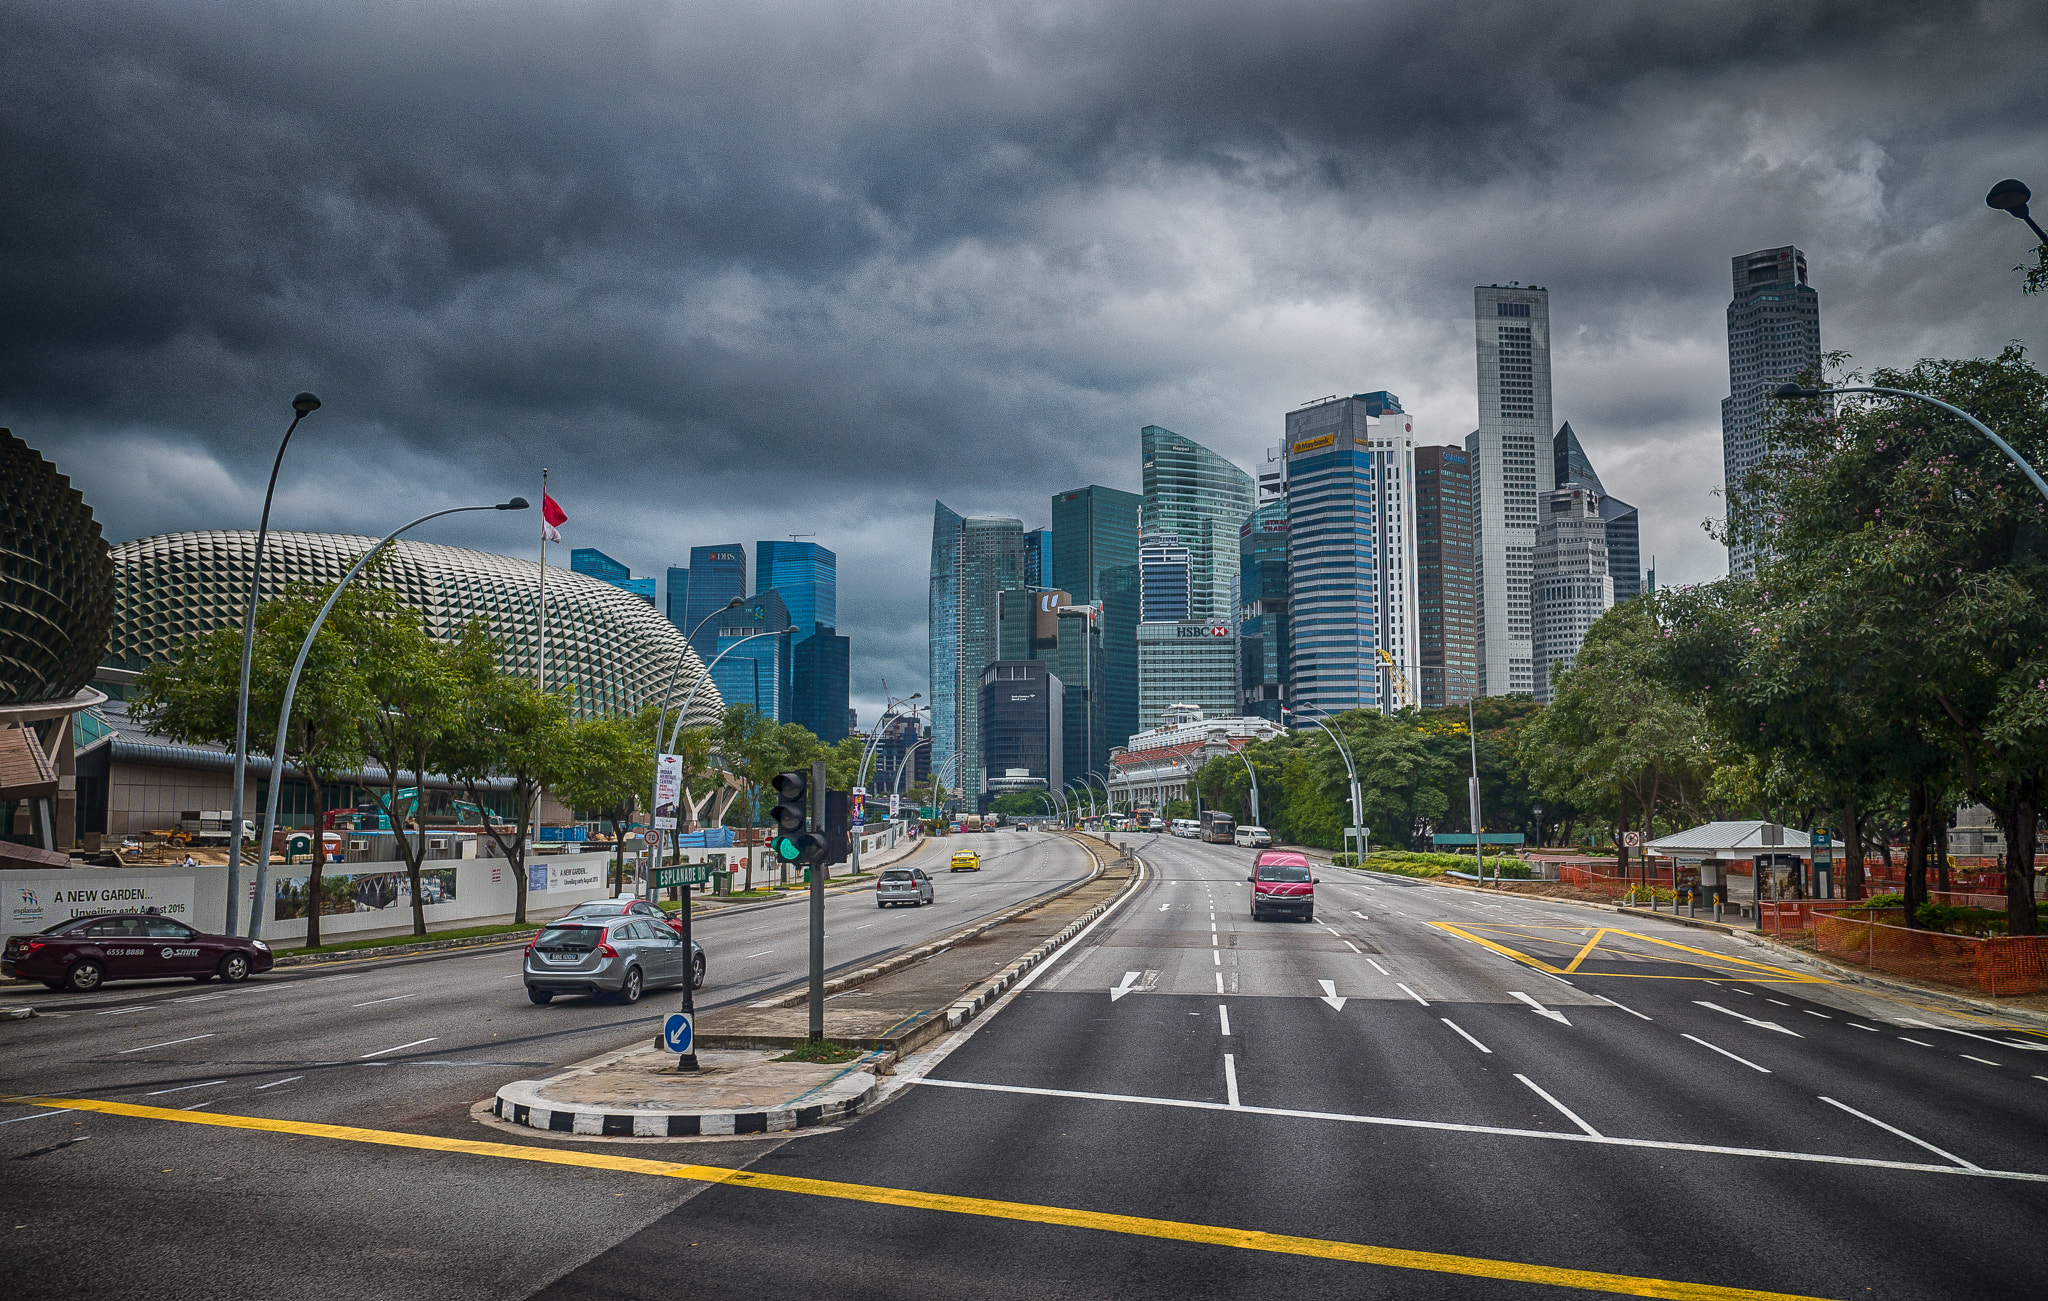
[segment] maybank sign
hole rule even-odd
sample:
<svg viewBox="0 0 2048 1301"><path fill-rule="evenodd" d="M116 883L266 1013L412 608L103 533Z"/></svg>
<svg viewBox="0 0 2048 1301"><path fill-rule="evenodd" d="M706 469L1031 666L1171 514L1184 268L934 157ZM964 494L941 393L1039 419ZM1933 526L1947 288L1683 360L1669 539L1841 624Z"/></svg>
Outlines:
<svg viewBox="0 0 2048 1301"><path fill-rule="evenodd" d="M1291 445L1291 455L1300 455L1322 449L1333 447L1336 440L1336 434L1332 433L1296 442Z"/></svg>

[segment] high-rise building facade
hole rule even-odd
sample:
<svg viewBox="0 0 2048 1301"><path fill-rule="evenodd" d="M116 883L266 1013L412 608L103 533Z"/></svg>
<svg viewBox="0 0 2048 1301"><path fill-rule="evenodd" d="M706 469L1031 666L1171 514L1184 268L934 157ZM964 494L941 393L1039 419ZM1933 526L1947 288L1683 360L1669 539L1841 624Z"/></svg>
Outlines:
<svg viewBox="0 0 2048 1301"><path fill-rule="evenodd" d="M836 553L816 543L793 540L756 542L756 591L776 591L784 602L792 624L794 679L790 719L812 730L823 741L831 745L848 734L847 716L850 696L850 640L836 634Z"/></svg>
<svg viewBox="0 0 2048 1301"><path fill-rule="evenodd" d="M980 762L979 680L982 669L999 659L999 594L1005 590L1021 588L1024 569L1024 531L1020 520L1000 517L965 517L935 502L928 608L928 640L934 735L932 762L950 789L976 795L983 790Z"/></svg>
<svg viewBox="0 0 2048 1301"><path fill-rule="evenodd" d="M1415 512L1417 546L1417 624L1419 661L1416 689L1423 709L1461 704L1477 695L1477 643L1472 534L1472 479L1469 456L1462 446L1422 446L1416 449Z"/></svg>
<svg viewBox="0 0 2048 1301"><path fill-rule="evenodd" d="M1028 587L1055 587L1053 580L1054 562L1054 531L1050 527L1026 531L1024 546L1025 579Z"/></svg>
<svg viewBox="0 0 2048 1301"><path fill-rule="evenodd" d="M1097 484L1057 494L1052 499L1053 568L1046 585L1071 593L1075 603L1101 605L1100 633L1104 655L1102 723L1106 746L1119 746L1138 729L1136 626L1140 615L1140 593L1136 567L1142 496Z"/></svg>
<svg viewBox="0 0 2048 1301"><path fill-rule="evenodd" d="M1554 488L1584 486L1598 496L1599 508L1606 531L1609 574L1613 581L1615 602L1630 600L1643 593L1639 510L1606 491L1569 421L1559 428L1553 444Z"/></svg>
<svg viewBox="0 0 2048 1301"><path fill-rule="evenodd" d="M641 597L650 605L655 604L655 581L651 578L636 578L631 575L629 567L595 548L575 548L571 554L571 571L594 577Z"/></svg>
<svg viewBox="0 0 2048 1301"><path fill-rule="evenodd" d="M673 627L687 636L690 628L684 621L687 615L688 587L689 570L683 567L669 566L666 571L663 612Z"/></svg>
<svg viewBox="0 0 2048 1301"><path fill-rule="evenodd" d="M1534 656L1534 696L1539 703L1550 703L1556 672L1570 668L1592 623L1614 603L1614 586L1608 572L1607 527L1599 508L1599 493L1588 487L1575 485L1547 491L1541 498L1541 519L1532 558L1532 652Z"/></svg>
<svg viewBox="0 0 2048 1301"><path fill-rule="evenodd" d="M1420 667L1414 500L1415 443L1411 419L1388 394L1330 398L1286 414L1284 449L1289 542L1289 616L1294 707L1334 715L1356 707L1391 712L1416 703L1413 694Z"/></svg>
<svg viewBox="0 0 2048 1301"><path fill-rule="evenodd" d="M714 622L716 628L715 663L710 673L728 707L745 704L776 722L791 722L793 675L793 651L790 633L777 636L758 635L792 627L785 607L778 593L771 591L756 596L742 606L724 611Z"/></svg>
<svg viewBox="0 0 2048 1301"><path fill-rule="evenodd" d="M1288 562L1289 542L1287 503L1284 495L1259 506L1240 527L1240 564L1237 638L1239 714L1281 722L1289 686Z"/></svg>
<svg viewBox="0 0 2048 1301"><path fill-rule="evenodd" d="M1725 490L1732 499L1742 491L1743 481L1768 451L1769 391L1808 372L1817 376L1822 362L1817 292L1809 285L1805 255L1793 245L1751 252L1732 259L1733 297L1727 310L1730 394L1722 403ZM1747 576L1754 568L1754 550L1749 540L1733 539L1729 549L1730 574Z"/></svg>
<svg viewBox="0 0 2048 1301"><path fill-rule="evenodd" d="M789 720L810 729L824 744L832 745L845 738L851 730L850 689L850 639L840 634L830 625L813 625L812 635L797 641L792 649L792 690Z"/></svg>
<svg viewBox="0 0 2048 1301"><path fill-rule="evenodd" d="M1072 777L1105 770L1111 739L1105 725L1105 688L1107 664L1100 633L1101 619L1081 612L1091 607L1075 605L1070 594L1055 588L1007 590L999 594L999 656L1005 661L1028 660L1042 661L1063 685L1064 770Z"/></svg>
<svg viewBox="0 0 2048 1301"><path fill-rule="evenodd" d="M1139 560L1141 591L1140 623L1181 622L1192 619L1190 551L1173 535L1149 533L1140 537Z"/></svg>
<svg viewBox="0 0 2048 1301"><path fill-rule="evenodd" d="M1181 705L1198 707L1207 717L1232 717L1236 710L1234 667L1236 653L1234 625L1229 618L1205 621L1142 623L1137 626L1139 674L1139 733L1162 725L1170 710Z"/></svg>
<svg viewBox="0 0 2048 1301"><path fill-rule="evenodd" d="M683 631L687 635L701 623L704 629L691 639L701 657L708 661L716 651L717 631L722 616L707 618L714 615L735 598L743 599L748 595L746 554L742 543L734 543L692 547L689 568L691 576L684 613Z"/></svg>
<svg viewBox="0 0 2048 1301"><path fill-rule="evenodd" d="M906 792L930 775L929 732L915 714L895 714L882 725L880 737L876 740L869 789L876 792Z"/></svg>
<svg viewBox="0 0 2048 1301"><path fill-rule="evenodd" d="M1475 588L1480 695L1522 694L1533 690L1529 584L1532 548L1538 519L1539 456L1553 429L1548 291L1538 286L1492 286L1475 288L1475 335L1477 359L1479 428L1466 439L1474 480Z"/></svg>
<svg viewBox="0 0 2048 1301"><path fill-rule="evenodd" d="M1231 615L1231 592L1238 565L1238 529L1257 503L1253 478L1221 456L1195 442L1156 425L1141 429L1143 497L1142 532L1173 535L1189 552L1191 619L1199 620L1228 619Z"/></svg>
<svg viewBox="0 0 2048 1301"><path fill-rule="evenodd" d="M981 745L980 763L983 801L1005 794L1058 789L1065 784L1064 685L1044 661L998 661L984 668L978 680Z"/></svg>

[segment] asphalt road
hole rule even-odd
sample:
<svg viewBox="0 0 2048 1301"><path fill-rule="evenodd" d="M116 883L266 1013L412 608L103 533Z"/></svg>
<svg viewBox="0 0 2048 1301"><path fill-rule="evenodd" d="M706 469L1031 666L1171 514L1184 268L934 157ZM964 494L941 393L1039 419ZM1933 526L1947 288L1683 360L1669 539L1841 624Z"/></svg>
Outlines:
<svg viewBox="0 0 2048 1301"><path fill-rule="evenodd" d="M1622 1276L1602 1288L1668 1296L1636 1278L1827 1297L2040 1297L2048 1278L2034 1245L2048 1217L2048 1040L1819 981L1737 940L1654 920L1327 870L1314 923L1250 921L1243 850L1163 839L1145 851L1157 874L1120 909L878 1112L844 1131L788 1142L753 1163L761 1173L923 1193L922 1206L880 1204L821 1185L713 1188L545 1289L547 1298L666 1297L679 1283L716 1297L947 1297L1558 1296L1581 1270ZM1313 1240L1284 1250L1216 1244L1215 1230L1253 1230ZM1373 1265L1327 1243L1392 1248ZM1066 1211L1138 1218L1079 1224Z"/></svg>
<svg viewBox="0 0 2048 1301"><path fill-rule="evenodd" d="M14 1236L0 1262L0 1280L33 1279L42 1295L215 1296L242 1290L274 1296L381 1297L424 1286L451 1298L520 1296L687 1198L697 1186L585 1170L497 1165L466 1157L327 1143L0 1103L0 1161L13 1176L0 1189L0 1231ZM468 1109L508 1079L529 1078L650 1037L678 993L653 990L635 1007L582 997L530 1005L519 977L522 945L281 970L235 986L174 981L119 983L91 996L19 991L38 1017L0 1023L0 1094L68 1097L499 1142L525 1140L478 1126ZM950 875L936 847L908 861L937 872L934 904L879 910L866 890L827 897L828 962L835 968L859 966L1086 875L1091 860L1063 837L1003 831L969 841L985 855L982 873ZM756 998L805 977L808 906L800 903L698 918L694 928L710 963L700 1009ZM738 1143L729 1163L758 1156L760 1144ZM689 1159L715 1159L693 1144Z"/></svg>

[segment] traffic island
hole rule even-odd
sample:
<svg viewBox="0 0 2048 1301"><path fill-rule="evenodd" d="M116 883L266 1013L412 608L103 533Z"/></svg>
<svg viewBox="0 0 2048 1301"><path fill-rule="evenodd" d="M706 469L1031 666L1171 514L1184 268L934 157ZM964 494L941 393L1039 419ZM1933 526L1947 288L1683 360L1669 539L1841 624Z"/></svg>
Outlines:
<svg viewBox="0 0 2048 1301"><path fill-rule="evenodd" d="M497 1119L538 1130L574 1135L647 1138L749 1135L787 1131L848 1120L875 1097L880 1081L873 1071L872 1053L845 1065L778 1061L779 1051L698 1049L698 1071L679 1072L676 1054L647 1045L606 1056L545 1080L513 1082L499 1089L489 1110Z"/></svg>

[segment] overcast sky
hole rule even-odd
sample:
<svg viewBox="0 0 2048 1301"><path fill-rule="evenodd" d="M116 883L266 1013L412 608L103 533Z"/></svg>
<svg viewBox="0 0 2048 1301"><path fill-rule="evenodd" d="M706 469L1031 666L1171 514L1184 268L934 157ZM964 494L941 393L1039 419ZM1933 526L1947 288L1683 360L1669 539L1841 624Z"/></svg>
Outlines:
<svg viewBox="0 0 2048 1301"><path fill-rule="evenodd" d="M435 506L535 494L544 464L570 517L564 535L657 575L696 544L811 534L839 554L841 631L853 637L854 700L869 721L881 694L923 689L931 501L1048 524L1050 493L1091 482L1138 488L1137 429L1157 422L1258 469L1289 408L1325 395L1386 388L1402 396L1426 442L1457 441L1476 424L1472 286L1520 280L1552 291L1556 417L1574 424L1610 491L1637 504L1662 584L1719 577L1726 561L1700 524L1718 515L1730 256L1796 242L1821 298L1823 343L1871 366L2041 344L2048 303L2018 293L2027 232L1981 200L2006 175L2048 191L2048 14L2040 3L1221 3L279 3L7 3L0 17L0 420L71 473L113 541L189 527L251 527L292 393L311 388L327 405L302 428L281 482L277 526L379 533ZM530 555L536 517L459 516L428 539Z"/></svg>

